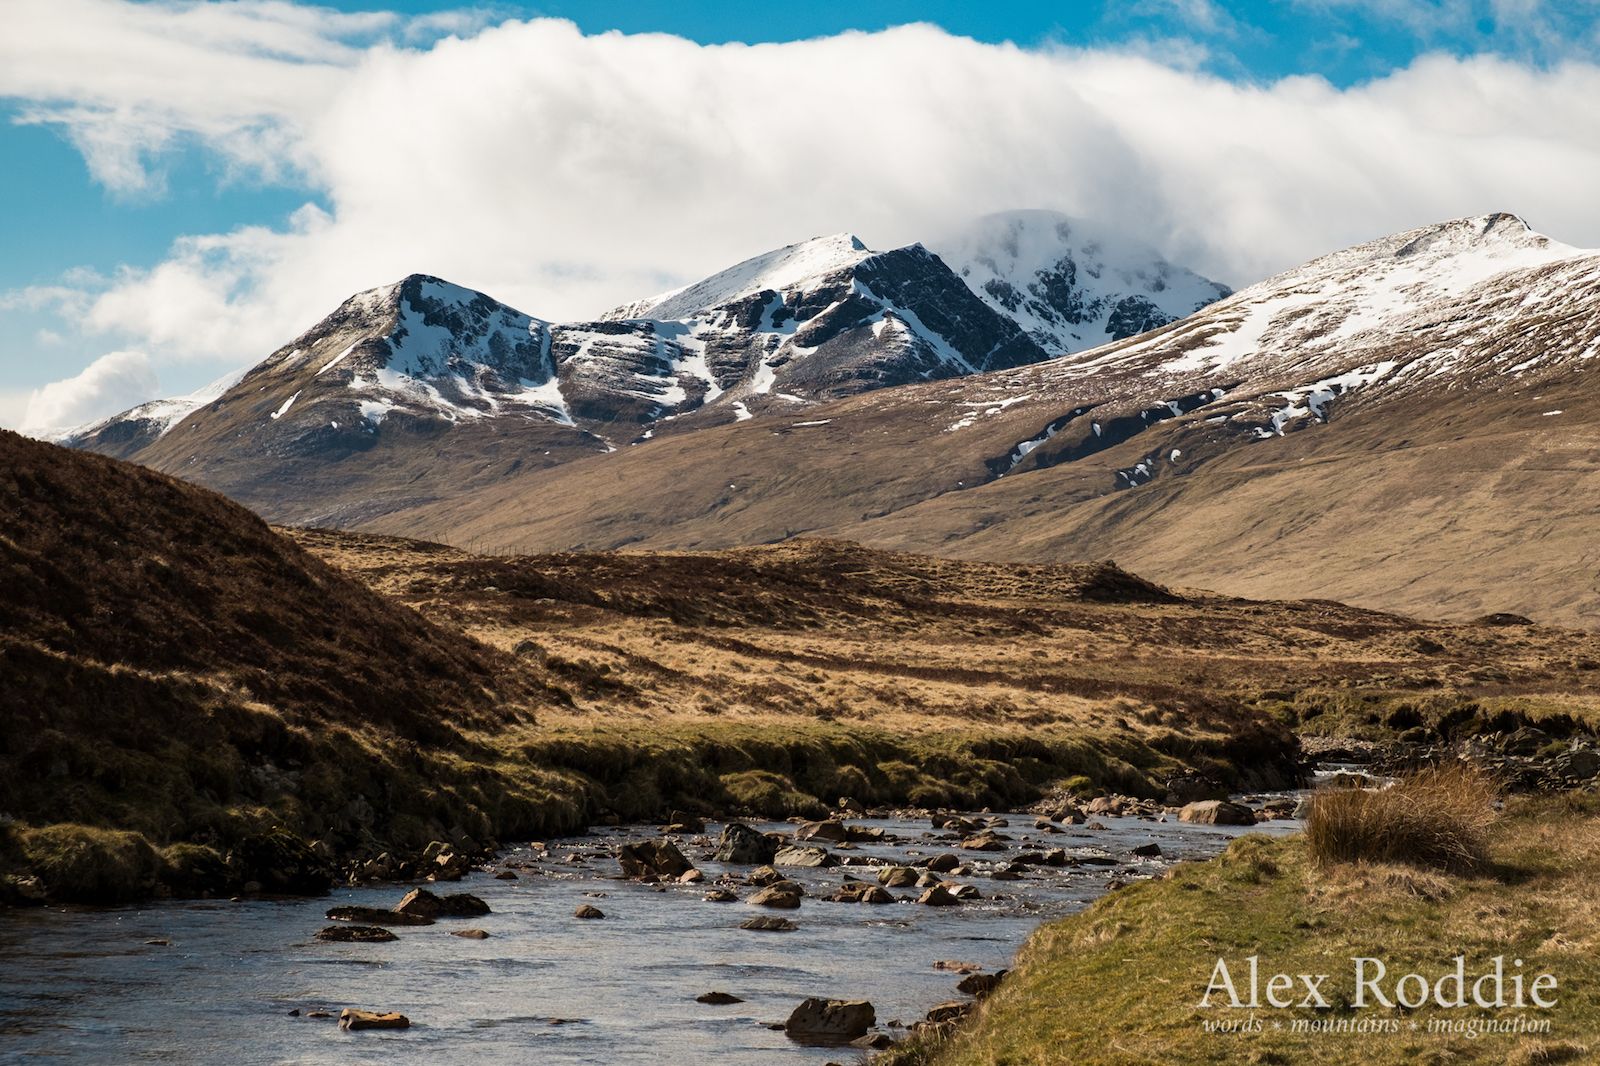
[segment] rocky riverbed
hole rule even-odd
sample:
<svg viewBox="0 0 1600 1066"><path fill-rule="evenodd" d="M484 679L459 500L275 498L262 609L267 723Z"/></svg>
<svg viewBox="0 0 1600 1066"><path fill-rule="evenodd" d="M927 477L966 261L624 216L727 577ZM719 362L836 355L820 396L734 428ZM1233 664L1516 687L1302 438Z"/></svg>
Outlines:
<svg viewBox="0 0 1600 1066"><path fill-rule="evenodd" d="M1291 819L1252 825L1203 824L1206 820L1249 820L1214 808L1187 822L1155 805L1109 798L1096 805L1031 813L854 817L805 825L758 823L748 833L718 824L613 829L513 848L453 883L344 887L321 899L173 901L126 908L39 908L0 915L0 1058L95 1062L140 1060L321 1063L443 1061L622 1064L678 1059L732 1064L848 1060L854 1049L814 1045L865 1029L862 1044L899 1038L930 1015L949 1018L990 986L1037 923L1080 908L1121 882L1158 875L1173 862L1210 857L1241 831L1293 831Z"/></svg>

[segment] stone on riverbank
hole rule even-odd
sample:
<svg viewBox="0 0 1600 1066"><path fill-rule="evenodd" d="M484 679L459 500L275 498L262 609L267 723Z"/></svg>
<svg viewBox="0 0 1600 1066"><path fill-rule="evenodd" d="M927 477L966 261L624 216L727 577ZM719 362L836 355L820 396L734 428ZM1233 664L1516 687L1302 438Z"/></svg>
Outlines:
<svg viewBox="0 0 1600 1066"><path fill-rule="evenodd" d="M845 1043L865 1035L876 1022L875 1010L870 1002L863 1000L854 1001L830 1000L813 997L805 1000L793 1010L784 1027L785 1034L797 1042L826 1044Z"/></svg>
<svg viewBox="0 0 1600 1066"><path fill-rule="evenodd" d="M1197 824L1246 826L1255 824L1256 820L1254 811L1242 805L1223 800L1207 800L1194 802L1186 805L1179 812L1179 821Z"/></svg>

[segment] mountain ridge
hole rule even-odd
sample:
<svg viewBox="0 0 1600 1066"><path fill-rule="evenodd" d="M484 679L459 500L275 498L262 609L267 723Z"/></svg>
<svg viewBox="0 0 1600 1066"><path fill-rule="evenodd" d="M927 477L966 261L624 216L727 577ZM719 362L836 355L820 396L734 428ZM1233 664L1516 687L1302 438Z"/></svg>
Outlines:
<svg viewBox="0 0 1600 1066"><path fill-rule="evenodd" d="M1600 350L1600 254L1567 248L1497 213L1423 227L1315 260L1145 335L1063 358L1004 371L863 394L811 409L797 422L712 430L692 446L681 440L492 487L478 498L442 501L373 528L429 536L451 532L493 549L712 548L806 534L846 537L879 547L998 561L1052 562L1111 557L1162 582L1201 585L1252 596L1314 594L1386 608L1467 618L1499 609L1591 625L1600 605L1582 530L1593 517L1581 501L1600 475L1581 442L1594 440L1586 367ZM604 469L605 495L579 489ZM518 496L542 500L538 515L518 506Z"/></svg>

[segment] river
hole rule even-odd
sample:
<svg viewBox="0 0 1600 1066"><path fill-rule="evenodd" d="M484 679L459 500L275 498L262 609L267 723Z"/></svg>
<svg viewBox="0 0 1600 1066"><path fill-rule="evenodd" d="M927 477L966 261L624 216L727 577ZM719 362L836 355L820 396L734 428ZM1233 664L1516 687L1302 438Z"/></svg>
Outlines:
<svg viewBox="0 0 1600 1066"><path fill-rule="evenodd" d="M439 892L473 892L492 906L488 916L395 930L397 942L372 944L324 943L313 938L337 903L392 907L407 886L344 887L321 899L169 901L114 908L44 908L0 913L0 1062L296 1063L655 1064L666 1061L762 1066L852 1061L857 1051L797 1046L773 1028L806 996L869 999L885 1032L892 1021L915 1022L935 1003L955 999L958 975L933 968L946 958L1003 969L1038 923L1078 910L1107 890L1108 880L1149 876L1176 860L1208 858L1244 830L1103 816L1104 831L1075 827L1048 836L1033 829L1033 815L1007 815L1015 846L1065 847L1072 855L1114 857L1118 866L1035 867L1020 881L995 881L981 869L1007 855L970 855L980 869L956 880L977 886L985 898L947 909L917 906L915 889L895 890L900 902L875 906L820 901L848 872L871 880L863 868L784 870L809 893L799 911L767 911L742 903L705 902L706 885L652 886L619 880L614 849L621 841L655 835L655 829L618 829L506 851L494 868L515 867L516 881L477 872ZM839 853L900 861L951 850L926 820L854 819L899 839ZM348 1033L309 1012L347 1007L404 1012L414 1024L406 1031ZM789 917L801 928L787 933L741 930L740 921L766 912ZM683 848L710 880L728 869L709 860L711 847L690 841ZM702 1005L697 995L725 991L745 1000L729 1006ZM604 920L575 920L573 910L585 902L602 908ZM1136 860L1128 850L1154 841L1163 857ZM1294 831L1299 824L1283 820L1254 827L1269 834ZM483 941L448 935L467 926L488 931Z"/></svg>

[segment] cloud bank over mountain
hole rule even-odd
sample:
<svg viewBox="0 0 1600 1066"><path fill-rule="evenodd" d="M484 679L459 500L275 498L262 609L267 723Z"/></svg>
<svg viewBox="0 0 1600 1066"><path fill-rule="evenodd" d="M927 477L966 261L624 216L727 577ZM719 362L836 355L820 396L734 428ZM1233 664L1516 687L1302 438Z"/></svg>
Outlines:
<svg viewBox="0 0 1600 1066"><path fill-rule="evenodd" d="M444 275L542 316L574 318L696 278L753 252L848 228L879 248L927 238L979 214L1022 206L1058 209L1120 228L1190 268L1237 285L1364 238L1437 219L1504 208L1569 243L1600 244L1600 66L1574 58L1552 63L1430 54L1381 79L1342 89L1310 76L1257 85L1201 71L1185 49L1087 49L982 44L924 24L781 44L703 45L669 35L584 34L564 20L486 22L481 15L353 15L276 1L217 5L109 0L20 0L7 11L12 30L0 43L0 91L24 121L57 127L78 147L94 177L116 196L160 197L164 164L177 152L202 152L225 179L303 187L308 202L288 218L180 238L163 261L64 286L56 304L74 327L150 353L157 368L187 360L256 359L353 292L418 270Z"/></svg>

